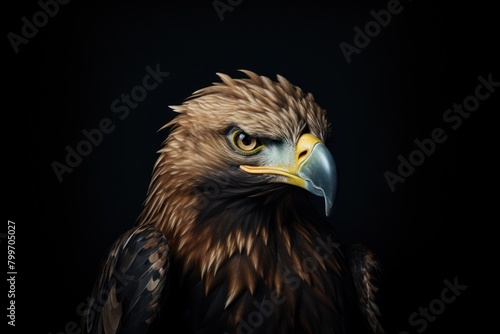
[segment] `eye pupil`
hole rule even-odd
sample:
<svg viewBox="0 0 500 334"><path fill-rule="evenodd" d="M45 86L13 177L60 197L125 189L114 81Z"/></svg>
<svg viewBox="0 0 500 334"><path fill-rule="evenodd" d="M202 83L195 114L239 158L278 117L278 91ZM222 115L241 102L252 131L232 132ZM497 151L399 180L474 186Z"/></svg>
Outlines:
<svg viewBox="0 0 500 334"><path fill-rule="evenodd" d="M243 133L241 134L240 134L239 138L242 143L246 146L248 146L252 144L252 138L249 136Z"/></svg>

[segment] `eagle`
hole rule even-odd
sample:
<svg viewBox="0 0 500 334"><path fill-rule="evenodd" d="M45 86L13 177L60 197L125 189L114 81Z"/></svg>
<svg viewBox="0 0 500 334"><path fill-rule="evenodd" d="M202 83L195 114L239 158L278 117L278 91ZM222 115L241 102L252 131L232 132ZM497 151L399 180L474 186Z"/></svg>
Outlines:
<svg viewBox="0 0 500 334"><path fill-rule="evenodd" d="M325 109L316 104L314 97L280 75L273 80L248 70L240 70L245 77L235 78L223 73L216 73L221 80L196 91L179 105L169 106L178 114L161 129L168 129L168 134L159 151L142 211L131 228L116 240L104 258L81 324L83 333L219 333L223 334L262 333L384 333L377 301L377 277L380 271L379 261L371 250L360 244L346 246L341 243L329 218L337 190L337 171L335 161L325 143L332 133ZM314 195L324 198L324 206L316 201Z"/></svg>

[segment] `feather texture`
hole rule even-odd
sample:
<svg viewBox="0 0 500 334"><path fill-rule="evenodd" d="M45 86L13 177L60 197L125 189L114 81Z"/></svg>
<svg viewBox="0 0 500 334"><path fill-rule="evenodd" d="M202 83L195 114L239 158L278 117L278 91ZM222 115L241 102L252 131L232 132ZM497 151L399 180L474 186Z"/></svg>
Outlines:
<svg viewBox="0 0 500 334"><path fill-rule="evenodd" d="M124 333L147 333L151 324L159 312L159 304L169 268L169 248L163 233L153 226L140 226L132 229L121 236L113 245L104 261L100 276L97 281L84 316L82 328L84 333L101 333L105 334Z"/></svg>
<svg viewBox="0 0 500 334"><path fill-rule="evenodd" d="M379 309L376 303L376 296L378 289L375 284L376 276L377 272L380 270L378 262L373 253L363 245L352 245L349 251L349 262L359 302L360 309L363 314L366 321L366 325L370 329L372 333L383 334L384 332L379 321L380 313Z"/></svg>

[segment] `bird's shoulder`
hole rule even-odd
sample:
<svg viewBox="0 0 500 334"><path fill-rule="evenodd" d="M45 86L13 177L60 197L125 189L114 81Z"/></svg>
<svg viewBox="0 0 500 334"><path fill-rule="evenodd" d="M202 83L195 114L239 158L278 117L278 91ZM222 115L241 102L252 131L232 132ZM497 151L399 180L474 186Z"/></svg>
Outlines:
<svg viewBox="0 0 500 334"><path fill-rule="evenodd" d="M114 333L127 330L137 333L146 332L157 316L161 302L162 293L168 274L170 261L169 246L165 237L161 231L153 226L136 226L123 234L116 240L103 260L99 277L93 290L87 310L84 316L84 333Z"/></svg>

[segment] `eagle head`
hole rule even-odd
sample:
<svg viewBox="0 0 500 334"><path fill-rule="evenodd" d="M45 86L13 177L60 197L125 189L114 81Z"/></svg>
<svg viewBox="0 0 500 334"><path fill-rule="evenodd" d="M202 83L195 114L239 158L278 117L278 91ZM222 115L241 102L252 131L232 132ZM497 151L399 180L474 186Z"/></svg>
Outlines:
<svg viewBox="0 0 500 334"><path fill-rule="evenodd" d="M329 215L334 202L337 183L337 175L335 161L324 143L328 136L330 128L325 111L314 100L312 94L305 92L278 74L276 82L246 70L241 70L249 77L244 79L234 79L222 73L216 73L222 81L197 91L181 105L170 107L180 114L164 127L172 127L172 131L166 141L165 146L160 152L166 156L160 160L160 170L167 168L176 176L176 187L182 187L179 183L189 184L190 187L196 186L203 193L213 196L212 192L219 192L229 184L239 188L241 195L251 197L258 193L263 194L263 189L279 191L275 184L285 184L299 187L324 198L326 215Z"/></svg>

